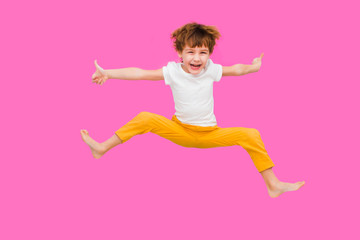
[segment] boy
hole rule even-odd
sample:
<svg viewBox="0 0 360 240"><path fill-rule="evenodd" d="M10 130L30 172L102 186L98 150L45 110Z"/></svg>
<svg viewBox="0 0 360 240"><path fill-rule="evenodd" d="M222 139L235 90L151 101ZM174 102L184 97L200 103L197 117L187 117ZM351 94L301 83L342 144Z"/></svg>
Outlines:
<svg viewBox="0 0 360 240"><path fill-rule="evenodd" d="M285 192L298 190L306 182L288 183L279 181L272 170L274 165L267 153L259 133L256 129L235 127L236 128L221 128L217 126L216 120L213 110L214 106L213 93L213 81L220 81L222 76L238 76L259 71L263 54L259 57L254 59L251 65L238 64L227 67L218 64L214 64L210 58L217 40L221 35L215 27L194 23L189 23L173 32L174 46L182 61L181 63L169 62L167 66L157 70L145 70L137 68L127 68L111 70L104 70L95 62L96 72L92 75L93 82L102 85L108 79L141 80L165 80L165 84L170 86L173 94L176 112L171 120L153 113L143 112L139 114L121 128L110 138L103 143L99 143L92 139L86 130L81 130L82 139L90 148L94 157L99 158L109 150L117 145L125 142L136 135L152 132L184 147L206 148L237 145L242 146L249 154L258 170L261 174L267 187L270 197L277 197Z"/></svg>

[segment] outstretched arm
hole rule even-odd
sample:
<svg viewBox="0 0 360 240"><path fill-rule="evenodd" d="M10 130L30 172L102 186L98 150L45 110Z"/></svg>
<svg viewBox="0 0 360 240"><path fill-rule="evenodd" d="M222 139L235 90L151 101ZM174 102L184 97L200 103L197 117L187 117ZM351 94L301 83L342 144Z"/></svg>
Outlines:
<svg viewBox="0 0 360 240"><path fill-rule="evenodd" d="M150 80L154 81L159 80L164 80L162 68L161 69L153 70L145 70L138 68L129 68L115 69L105 70L98 65L96 60L95 59L95 64L96 70L92 77L93 82L101 85L105 83L107 79L112 79L133 80Z"/></svg>
<svg viewBox="0 0 360 240"><path fill-rule="evenodd" d="M261 61L264 54L263 52L260 57L254 59L251 65L240 64L236 64L232 66L223 66L222 69L222 76L238 76L259 71L259 70L261 66Z"/></svg>

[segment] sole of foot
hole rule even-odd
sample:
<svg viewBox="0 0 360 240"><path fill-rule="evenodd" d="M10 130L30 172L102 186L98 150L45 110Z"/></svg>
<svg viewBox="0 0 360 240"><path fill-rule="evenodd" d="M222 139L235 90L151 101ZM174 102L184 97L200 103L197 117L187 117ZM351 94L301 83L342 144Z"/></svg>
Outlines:
<svg viewBox="0 0 360 240"><path fill-rule="evenodd" d="M305 181L300 181L302 182L292 183L287 183L281 182L272 187L268 189L269 196L273 198L275 198L286 192L291 191L296 191L300 189L305 183Z"/></svg>

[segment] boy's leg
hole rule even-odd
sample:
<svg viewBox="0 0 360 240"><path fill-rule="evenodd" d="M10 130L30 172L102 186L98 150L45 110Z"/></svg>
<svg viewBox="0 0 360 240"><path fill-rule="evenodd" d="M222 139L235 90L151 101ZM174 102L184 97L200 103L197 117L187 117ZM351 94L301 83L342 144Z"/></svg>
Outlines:
<svg viewBox="0 0 360 240"><path fill-rule="evenodd" d="M274 165L272 161L268 155L266 151L262 140L261 139L260 134L256 129L250 128L240 128L220 128L211 132L207 133L201 133L201 137L200 139L204 148L211 147L231 146L235 145L239 145L243 147L249 154L253 161L257 169L261 174L264 180L268 190L270 197L277 197L283 193L289 191L293 191L297 190L305 184L305 182L290 183L280 182L273 172L272 168Z"/></svg>
<svg viewBox="0 0 360 240"><path fill-rule="evenodd" d="M118 130L115 133L111 138L102 143L97 142L89 136L89 133L85 130L81 130L82 139L88 144L93 154L94 158L99 158L112 148L119 144L123 143L127 141L131 138L136 135L143 134L148 132L152 132L173 142L179 145L186 147L196 147L196 140L192 134L187 130L182 127L178 124L160 115L152 113L146 112L142 112L139 114Z"/></svg>

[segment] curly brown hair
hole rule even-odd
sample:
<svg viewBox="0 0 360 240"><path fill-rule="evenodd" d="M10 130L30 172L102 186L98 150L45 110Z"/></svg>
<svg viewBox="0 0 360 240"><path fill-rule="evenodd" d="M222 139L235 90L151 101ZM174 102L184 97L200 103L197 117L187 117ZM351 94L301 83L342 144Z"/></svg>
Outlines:
<svg viewBox="0 0 360 240"><path fill-rule="evenodd" d="M212 54L217 39L219 39L221 35L220 34L215 26L208 26L194 22L185 25L175 30L171 35L171 39L175 40L174 41L174 47L176 51L181 53L186 45L192 48L205 46L209 49L209 53Z"/></svg>

